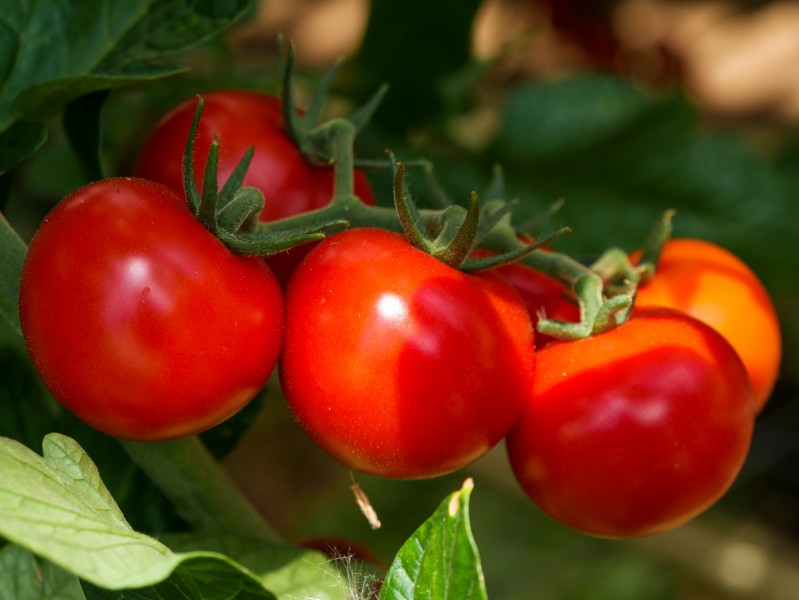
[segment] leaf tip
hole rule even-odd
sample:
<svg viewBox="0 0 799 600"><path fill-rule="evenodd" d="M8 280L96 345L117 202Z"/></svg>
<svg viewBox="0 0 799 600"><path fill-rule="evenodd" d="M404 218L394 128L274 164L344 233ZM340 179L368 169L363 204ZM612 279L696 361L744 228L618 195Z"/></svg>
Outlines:
<svg viewBox="0 0 799 600"><path fill-rule="evenodd" d="M460 502L462 494L468 494L474 489L474 480L470 477L465 480L460 491L452 495L448 507L448 513L450 517L455 517L460 510Z"/></svg>

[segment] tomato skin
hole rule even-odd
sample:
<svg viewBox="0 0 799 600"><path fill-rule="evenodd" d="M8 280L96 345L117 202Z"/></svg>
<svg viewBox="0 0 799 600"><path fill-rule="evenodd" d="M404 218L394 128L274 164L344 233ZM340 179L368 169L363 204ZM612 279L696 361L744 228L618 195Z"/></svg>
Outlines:
<svg viewBox="0 0 799 600"><path fill-rule="evenodd" d="M553 344L538 352L536 376L530 399L507 439L507 450L515 476L530 498L550 516L569 527L597 536L620 538L648 535L681 525L712 505L730 487L748 452L754 421L751 385L739 357L723 337L706 325L686 315L666 309L641 311L626 323L606 333L578 341Z"/></svg>
<svg viewBox="0 0 799 600"><path fill-rule="evenodd" d="M570 299L571 292L561 283L549 275L518 262L513 262L494 268L490 270L502 278L516 290L522 300L533 323L537 323L543 317L568 322L579 322L580 318L579 308L575 301ZM541 348L557 340L536 330L535 335L537 348ZM472 256L478 258L493 256L492 252L479 248L473 251ZM551 251L542 247L539 251L544 252Z"/></svg>
<svg viewBox="0 0 799 600"><path fill-rule="evenodd" d="M451 472L479 458L505 435L523 404L533 380L534 356L532 323L514 290L493 274L467 275L415 248L397 234L368 228L347 231L322 241L300 265L289 284L286 297L286 337L279 367L282 384L289 405L301 426L317 444L349 468L374 475L395 478L424 478Z"/></svg>
<svg viewBox="0 0 799 600"><path fill-rule="evenodd" d="M516 289L523 301L533 322L537 323L542 315L549 319L554 319L567 322L579 322L580 318L579 307L567 297L569 293L561 283L543 273L519 263L510 263L494 270ZM541 348L557 340L549 336L536 331L536 346Z"/></svg>
<svg viewBox="0 0 799 600"><path fill-rule="evenodd" d="M35 234L24 263L20 287L20 315L24 337L35 366L54 396L81 419L111 436L148 442L196 434L228 418L252 399L266 381L277 360L283 335L283 305L279 283L262 260L235 256L194 218L180 197L162 185L140 179L116 178L95 182L69 195L52 210Z"/></svg>
<svg viewBox="0 0 799 600"><path fill-rule="evenodd" d="M764 286L747 265L732 253L712 243L697 239L682 238L669 240L664 246L654 278L638 290L634 306L641 308L656 307L668 307L684 312L706 323L721 333L735 349L745 364L755 392L756 413L761 411L772 391L779 373L782 343L779 322L772 302Z"/></svg>

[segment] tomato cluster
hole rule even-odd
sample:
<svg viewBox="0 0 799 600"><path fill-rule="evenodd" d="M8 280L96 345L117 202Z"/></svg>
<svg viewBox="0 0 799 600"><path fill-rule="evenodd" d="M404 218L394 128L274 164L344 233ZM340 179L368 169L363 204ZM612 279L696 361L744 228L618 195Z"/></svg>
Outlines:
<svg viewBox="0 0 799 600"><path fill-rule="evenodd" d="M20 320L33 361L55 397L84 420L110 435L133 440L161 440L198 433L230 417L257 393L277 365L284 395L299 424L319 446L352 470L393 478L429 478L465 467L506 437L511 468L528 496L553 518L589 534L612 537L646 535L679 525L710 506L728 489L746 457L755 418L775 383L779 361L779 330L774 310L760 282L738 259L717 247L691 239L667 242L655 277L640 288L631 318L608 331L575 341L541 338L537 353L533 325L540 317L579 320L580 312L559 281L517 263L469 275L419 249L399 234L371 227L350 228L300 252L303 257L281 286L265 260L235 255L194 217L183 195L182 155L195 104L187 101L164 118L146 144L135 178L105 179L72 193L51 212L35 235L24 266L20 292ZM199 182L212 138L220 140L219 172L222 185L248 145L256 148L245 183L260 188L267 199L261 219L270 220L319 208L332 201L333 170L309 164L284 131L278 99L260 94L228 91L208 94L195 145L194 173ZM356 192L366 204L374 202L367 180L356 172Z"/></svg>

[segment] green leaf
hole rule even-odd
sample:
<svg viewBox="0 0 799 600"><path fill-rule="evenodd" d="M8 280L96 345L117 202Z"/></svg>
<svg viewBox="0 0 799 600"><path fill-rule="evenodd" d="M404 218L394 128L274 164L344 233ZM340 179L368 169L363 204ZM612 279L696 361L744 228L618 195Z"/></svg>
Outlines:
<svg viewBox="0 0 799 600"><path fill-rule="evenodd" d="M241 571L233 567L231 563L214 556L203 556L195 555L182 563L169 579L158 584L133 590L115 591L104 589L87 582L82 583L87 600L140 600L144 598L156 600L275 600L275 595L266 590L253 576L244 577Z"/></svg>
<svg viewBox="0 0 799 600"><path fill-rule="evenodd" d="M481 2L477 0L383 0L370 3L370 18L363 42L355 59L345 66L356 96L364 103L384 84L388 82L390 89L371 122L393 132L400 133L439 114L444 105L444 80L470 62L471 55L470 38L471 25Z"/></svg>
<svg viewBox="0 0 799 600"><path fill-rule="evenodd" d="M387 574L380 593L380 600L474 600L488 598L477 548L471 532L469 520L469 499L474 485L469 478L460 490L450 495L427 521L421 525L401 548Z"/></svg>
<svg viewBox="0 0 799 600"><path fill-rule="evenodd" d="M0 600L85 600L78 578L74 575L47 561L39 559L25 549L13 544L8 544L0 550Z"/></svg>
<svg viewBox="0 0 799 600"><path fill-rule="evenodd" d="M111 0L10 0L4 3L0 34L0 171L7 170L33 151L34 132L42 142L45 129L25 122L46 120L74 100L88 94L181 73L184 69L154 64L166 55L203 42L236 22L253 6L252 0L230 0L226 2L170 0L129 0L121 3ZM27 141L18 149L9 142Z"/></svg>
<svg viewBox="0 0 799 600"><path fill-rule="evenodd" d="M515 89L503 114L504 126L497 142L506 156L512 156L515 163L561 159L616 137L636 124L641 118L655 109L656 105L647 97L629 85L614 77L597 75L526 84Z"/></svg>
<svg viewBox="0 0 799 600"><path fill-rule="evenodd" d="M504 165L509 184L527 203L516 212L517 223L560 197L565 199L565 207L557 216L575 232L559 241L559 248L568 253L595 255L614 245L631 250L643 241L652 224L668 209L676 209L675 235L706 238L729 247L764 242L774 235L774 227L784 209L781 184L766 159L740 137L701 126L697 113L680 95L649 96L624 83L596 77L582 77L571 80L539 83L521 88L512 95L494 149L496 160Z"/></svg>
<svg viewBox="0 0 799 600"><path fill-rule="evenodd" d="M224 556L207 552L176 554L155 539L135 531L131 528L100 478L96 466L75 441L61 434L49 434L43 442L44 456L39 456L18 442L0 437L0 536L29 550L97 586L115 590L140 588L157 585L169 579L165 586L209 591L208 596L194 595L188 598L274 598L251 573Z"/></svg>
<svg viewBox="0 0 799 600"><path fill-rule="evenodd" d="M17 121L0 133L0 174L8 172L19 162L32 154L43 145L47 137L47 129L43 124L27 121Z"/></svg>
<svg viewBox="0 0 799 600"><path fill-rule="evenodd" d="M0 272L2 276L0 280L0 313L21 336L21 326L19 320L18 300L19 290L19 282L27 247L23 241L0 212Z"/></svg>
<svg viewBox="0 0 799 600"><path fill-rule="evenodd" d="M267 543L225 535L201 534L183 534L164 537L164 541L174 550L184 552L202 550L220 553L232 558L255 574L265 586L281 600L292 600L296 598L313 598L317 600L350 600L350 587L359 585L359 581L348 581L337 568L337 564L318 552L283 544ZM353 574L354 578L361 577L362 581L369 580L370 574Z"/></svg>

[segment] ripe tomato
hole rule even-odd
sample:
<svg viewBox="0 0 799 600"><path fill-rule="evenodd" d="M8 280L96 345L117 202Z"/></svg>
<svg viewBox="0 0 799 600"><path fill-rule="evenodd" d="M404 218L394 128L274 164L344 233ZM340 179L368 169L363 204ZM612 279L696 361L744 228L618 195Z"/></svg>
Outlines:
<svg viewBox="0 0 799 600"><path fill-rule="evenodd" d="M579 306L568 299L568 292L562 284L554 279L536 270L519 263L512 263L498 268L494 270L516 289L523 301L533 322L537 323L542 315L547 318L570 322L580 322ZM536 346L541 348L556 340L551 337L536 331Z"/></svg>
<svg viewBox="0 0 799 600"><path fill-rule="evenodd" d="M515 476L530 498L549 515L563 524L590 534L617 538L648 535L681 525L709 507L728 489L741 467L749 447L754 420L751 386L739 357L723 337L702 322L670 309L641 311L624 324L608 332L579 341L553 344L538 352L535 381L529 401L507 438L507 449Z"/></svg>
<svg viewBox="0 0 799 600"><path fill-rule="evenodd" d="M271 221L320 208L330 203L334 190L334 173L332 168L311 165L303 156L283 127L280 99L274 96L250 91L221 90L204 93L204 107L198 126L194 148L194 171L197 184L200 190L209 148L215 136L219 139L219 187L224 184L248 148L253 146L254 154L243 185L259 188L267 201L260 217L262 221ZM136 170L138 176L164 184L183 194L182 159L197 101L191 98L174 107L156 126L145 142ZM314 244L309 244L272 257L267 261L284 283L296 265ZM365 204L374 205L374 199L370 184L362 171L354 173L354 192Z"/></svg>
<svg viewBox="0 0 799 600"><path fill-rule="evenodd" d="M20 291L20 315L24 336L35 366L54 396L77 416L107 434L131 440L161 440L194 434L225 420L251 400L265 382L277 361L283 333L283 305L279 283L261 259L235 256L194 218L180 197L162 185L139 179L116 178L95 182L71 194L52 210L35 234L24 263Z"/></svg>
<svg viewBox="0 0 799 600"><path fill-rule="evenodd" d="M578 305L569 298L570 292L558 281L544 273L518 262L512 262L491 270L500 276L512 286L519 294L534 325L543 316L550 319L555 319L568 322L579 322L580 316ZM554 338L536 331L536 347L540 348L554 341ZM491 256L491 252L478 248L471 255L476 258ZM539 251L548 251L544 249Z"/></svg>
<svg viewBox="0 0 799 600"><path fill-rule="evenodd" d="M654 278L639 289L635 301L637 307L668 307L687 313L713 327L726 338L742 358L754 388L756 411L760 411L770 396L778 375L781 355L781 333L775 310L767 292L755 274L735 255L712 243L696 239L674 239L665 243Z"/></svg>
<svg viewBox="0 0 799 600"><path fill-rule="evenodd" d="M493 274L468 275L450 267L409 244L398 234L367 228L347 231L322 241L299 266L288 286L286 300L286 336L279 369L287 402L302 427L318 445L351 469L391 478L425 478L451 472L478 458L504 437L523 404L532 383L534 353L532 323L515 291Z"/></svg>

